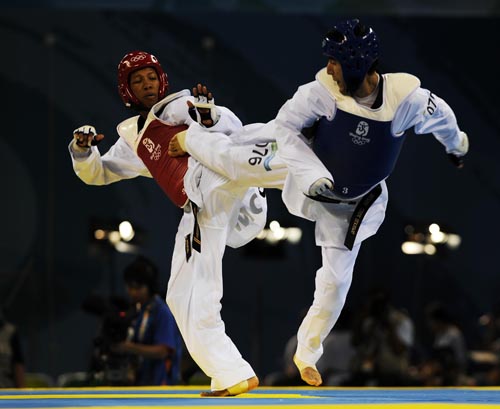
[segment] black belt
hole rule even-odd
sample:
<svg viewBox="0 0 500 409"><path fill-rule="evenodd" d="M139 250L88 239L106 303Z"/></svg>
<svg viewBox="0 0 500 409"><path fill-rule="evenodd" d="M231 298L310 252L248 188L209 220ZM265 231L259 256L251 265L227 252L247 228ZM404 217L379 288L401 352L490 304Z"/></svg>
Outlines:
<svg viewBox="0 0 500 409"><path fill-rule="evenodd" d="M349 225L344 244L349 250L352 250L355 240L363 219L365 216L368 210L380 195L382 192L382 188L380 184L379 184L361 198L356 207L352 215L350 220Z"/></svg>
<svg viewBox="0 0 500 409"><path fill-rule="evenodd" d="M305 196L315 201L326 203L341 204L341 203L346 204L352 205L356 204L356 201L340 200L321 195L316 195L312 196L312 195L305 194Z"/></svg>
<svg viewBox="0 0 500 409"><path fill-rule="evenodd" d="M201 233L200 228L198 222L198 212L199 210L197 205L193 202L191 202L194 217L193 238L193 240L192 245L194 250L200 253L201 251Z"/></svg>
<svg viewBox="0 0 500 409"><path fill-rule="evenodd" d="M186 261L189 261L193 250L198 251L196 252L201 253L201 233L200 228L198 222L198 214L199 208L194 202L190 201L190 205L193 213L194 219L194 225L192 235L192 242L191 239L191 234L185 235L185 243Z"/></svg>

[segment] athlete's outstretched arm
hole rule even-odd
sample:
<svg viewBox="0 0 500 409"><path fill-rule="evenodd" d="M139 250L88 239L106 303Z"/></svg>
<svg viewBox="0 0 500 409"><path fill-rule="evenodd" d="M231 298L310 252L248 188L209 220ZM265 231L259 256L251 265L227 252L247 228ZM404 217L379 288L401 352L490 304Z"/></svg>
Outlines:
<svg viewBox="0 0 500 409"><path fill-rule="evenodd" d="M68 147L71 157L74 171L81 180L87 184L92 185L106 185L124 179L128 179L140 176L152 177L149 172L142 162L123 139L119 138L115 144L111 147L107 153L101 156L97 146L83 147L76 145L76 138L71 141Z"/></svg>
<svg viewBox="0 0 500 409"><path fill-rule="evenodd" d="M468 151L469 146L468 137L466 133L460 130L454 113L450 106L441 98L424 88L417 88L401 105L395 115L393 123L393 133L396 135L414 126L415 134L423 134L432 133L437 140L443 145L455 165L459 167L463 167L463 160L461 159Z"/></svg>

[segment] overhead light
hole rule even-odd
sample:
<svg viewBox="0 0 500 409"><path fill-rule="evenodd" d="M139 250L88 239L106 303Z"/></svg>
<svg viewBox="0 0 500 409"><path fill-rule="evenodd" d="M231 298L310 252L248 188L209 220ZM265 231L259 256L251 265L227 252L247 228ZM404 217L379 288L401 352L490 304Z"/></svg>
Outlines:
<svg viewBox="0 0 500 409"><path fill-rule="evenodd" d="M122 221L119 225L119 233L122 240L128 242L132 240L135 235L135 232L132 225L129 221Z"/></svg>
<svg viewBox="0 0 500 409"><path fill-rule="evenodd" d="M121 239L119 231L111 231L110 233L109 231L108 238L109 242L113 244L114 245L119 242L120 242Z"/></svg>
<svg viewBox="0 0 500 409"><path fill-rule="evenodd" d="M257 239L265 241L270 244L276 244L283 241L286 241L292 244L296 244L301 241L302 234L302 230L297 227L282 227L278 221L274 220L269 223L269 228L262 230L256 237Z"/></svg>
<svg viewBox="0 0 500 409"><path fill-rule="evenodd" d="M91 237L95 241L110 245L117 251L124 253L137 253L139 249L137 246L137 229L135 229L130 221L125 220L120 222L107 220L93 220L91 223ZM135 245L132 241L136 242Z"/></svg>
<svg viewBox="0 0 500 409"><path fill-rule="evenodd" d="M429 255L433 255L435 254L437 250L436 247L432 244L428 244L424 245L424 250L425 254Z"/></svg>
<svg viewBox="0 0 500 409"><path fill-rule="evenodd" d="M97 240L104 240L106 238L107 234L103 229L96 229L94 232L94 238Z"/></svg>
<svg viewBox="0 0 500 409"><path fill-rule="evenodd" d="M451 249L455 249L459 247L461 243L461 238L459 235L455 234L448 234L447 246L451 248Z"/></svg>
<svg viewBox="0 0 500 409"><path fill-rule="evenodd" d="M302 235L302 231L300 228L296 227L290 227L286 229L287 234L286 237L289 242L293 244L297 244L301 239Z"/></svg>
<svg viewBox="0 0 500 409"><path fill-rule="evenodd" d="M422 254L424 253L424 246L423 244L412 241L407 241L402 244L401 248L403 252L404 253L409 255Z"/></svg>
<svg viewBox="0 0 500 409"><path fill-rule="evenodd" d="M440 226L438 224L434 223L433 223L429 225L428 231L432 234L440 232Z"/></svg>
<svg viewBox="0 0 500 409"><path fill-rule="evenodd" d="M445 247L454 250L458 248L461 242L461 238L458 234L447 232L451 229L437 223L424 224L420 223L413 223L405 226L404 231L406 235L406 239L401 248L403 253L411 255L419 254L434 255L438 253L440 248Z"/></svg>
<svg viewBox="0 0 500 409"><path fill-rule="evenodd" d="M126 242L120 241L114 244L114 246L115 250L121 253L125 253L138 254L140 250L138 246Z"/></svg>
<svg viewBox="0 0 500 409"><path fill-rule="evenodd" d="M444 233L440 231L436 231L438 232L431 232L430 236L430 240L434 243L444 243L447 239L447 235Z"/></svg>

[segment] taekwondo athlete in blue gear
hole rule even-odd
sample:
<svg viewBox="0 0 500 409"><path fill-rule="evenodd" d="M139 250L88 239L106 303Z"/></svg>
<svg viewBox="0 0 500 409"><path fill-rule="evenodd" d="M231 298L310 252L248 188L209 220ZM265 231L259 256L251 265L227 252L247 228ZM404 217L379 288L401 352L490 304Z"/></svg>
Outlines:
<svg viewBox="0 0 500 409"><path fill-rule="evenodd" d="M295 359L303 380L311 385L320 385L323 381L315 366L322 354L322 343L338 319L351 284L354 266L362 241L376 233L384 219L388 201L388 194L385 180L393 170L403 143L405 131L412 128L416 134L431 133L443 145L455 165L461 167L468 148L468 136L459 129L454 113L446 102L428 90L420 87L420 79L407 73L379 74L376 70L380 52L379 42L373 29L354 19L338 23L323 39L323 52L328 59L327 66L318 72L314 81L300 86L294 96L283 105L275 119L265 124L250 124L230 135L206 131L196 123L191 124L183 139L175 142L177 155L184 150L209 168L242 185L283 188L282 198L291 214L315 221L316 244L322 248L322 267L316 272L314 301L298 331L298 346ZM277 151L270 147L277 141ZM267 170L268 158L272 166Z"/></svg>
<svg viewBox="0 0 500 409"><path fill-rule="evenodd" d="M316 244L322 247L322 266L316 273L314 300L298 331L298 345L294 360L305 383L316 386L323 382L315 365L322 354L322 343L335 324L342 310L351 283L354 266L362 241L376 233L384 218L388 199L386 179L394 169L407 129L413 128L416 134L432 133L458 165L462 164L462 156L468 152L468 136L459 129L454 113L445 101L420 86L420 79L405 73L379 74L376 69L380 52L379 42L373 29L356 19L339 22L323 39L323 53L328 59L327 67L317 73L315 81L301 86L290 100L285 103L276 117L274 134L278 144L278 154L287 165L289 171L283 192L283 200L291 213L315 221ZM307 127L312 137L309 144L305 142L302 133Z"/></svg>

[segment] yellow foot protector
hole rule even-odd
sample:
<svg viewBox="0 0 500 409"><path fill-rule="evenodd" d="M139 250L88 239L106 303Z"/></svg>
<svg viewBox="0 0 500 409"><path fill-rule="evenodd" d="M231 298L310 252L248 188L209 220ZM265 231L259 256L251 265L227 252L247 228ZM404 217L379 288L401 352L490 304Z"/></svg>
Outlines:
<svg viewBox="0 0 500 409"><path fill-rule="evenodd" d="M320 386L322 383L322 379L320 374L315 366L316 365L310 365L300 360L294 354L293 360L295 364L299 370L301 377L301 379L309 385L314 386Z"/></svg>
<svg viewBox="0 0 500 409"><path fill-rule="evenodd" d="M220 397L235 396L244 393L248 392L256 388L259 384L258 378L254 376L254 377L248 379L230 387L226 389L222 390L203 392L201 394L202 397Z"/></svg>

